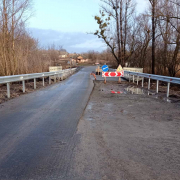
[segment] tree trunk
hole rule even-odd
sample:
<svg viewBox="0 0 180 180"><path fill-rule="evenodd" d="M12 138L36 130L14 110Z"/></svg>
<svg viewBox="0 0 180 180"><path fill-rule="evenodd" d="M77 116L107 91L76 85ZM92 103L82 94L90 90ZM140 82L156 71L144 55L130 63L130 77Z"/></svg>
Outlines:
<svg viewBox="0 0 180 180"><path fill-rule="evenodd" d="M124 62L123 51L123 19L122 15L123 11L122 13L123 6L122 8L123 5L122 0L120 0L120 29L121 43L121 62L122 66L124 66Z"/></svg>
<svg viewBox="0 0 180 180"><path fill-rule="evenodd" d="M119 21L118 8L118 1L116 0L116 8L115 6L116 10L115 8L116 14L116 22L117 36L118 52L118 60L120 64L121 62L121 53L120 40L119 27Z"/></svg>
<svg viewBox="0 0 180 180"><path fill-rule="evenodd" d="M152 0L152 74L155 74L155 35L156 31L155 33L156 28L155 23L155 0Z"/></svg>

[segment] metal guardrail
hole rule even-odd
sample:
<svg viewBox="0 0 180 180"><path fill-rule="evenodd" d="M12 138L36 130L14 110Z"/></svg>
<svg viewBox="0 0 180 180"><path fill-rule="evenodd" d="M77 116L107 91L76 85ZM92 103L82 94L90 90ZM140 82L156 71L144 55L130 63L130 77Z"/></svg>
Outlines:
<svg viewBox="0 0 180 180"><path fill-rule="evenodd" d="M45 77L49 77L49 84L51 84L51 77L53 76L55 83L57 78L62 80L68 77L68 76L76 71L76 68L71 68L73 69L69 69L53 72L45 72L41 73L25 74L9 76L0 76L0 84L7 84L7 97L10 98L10 83L13 82L18 82L22 81L23 88L22 89L24 94L25 92L25 80L35 79L34 80L34 89L36 89L36 79L38 78L42 78L43 82L43 86L45 86L44 79Z"/></svg>
<svg viewBox="0 0 180 180"><path fill-rule="evenodd" d="M123 67L123 70L126 71L135 72L139 73L143 73L143 68L139 68L127 67Z"/></svg>
<svg viewBox="0 0 180 180"><path fill-rule="evenodd" d="M128 71L124 71L125 77L125 78L129 78L129 83L131 80L131 76L134 84L135 78L136 75L137 77L137 86L139 82L139 77L143 78L141 79L142 81L142 88L144 83L144 78L145 78L149 79L148 84L148 90L150 90L150 85L151 79L155 80L157 81L156 88L156 93L158 93L159 89L158 91L159 87L159 81L167 82L167 97L169 97L170 83L179 84L180 84L180 78L176 78L167 76L154 75L152 74L140 73Z"/></svg>

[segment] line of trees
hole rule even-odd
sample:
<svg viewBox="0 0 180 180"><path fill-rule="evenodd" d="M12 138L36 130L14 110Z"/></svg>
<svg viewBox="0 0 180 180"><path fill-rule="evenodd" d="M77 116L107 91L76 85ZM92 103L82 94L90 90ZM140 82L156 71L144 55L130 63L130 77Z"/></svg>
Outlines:
<svg viewBox="0 0 180 180"><path fill-rule="evenodd" d="M49 71L48 70L49 65L54 65L54 63L59 57L58 48L63 48L61 47L56 48L54 45L49 46L49 48L45 49L40 49L38 41L30 36L26 29L26 23L28 19L32 16L32 0L1 0L0 3L0 76L5 76L10 75L30 73Z"/></svg>
<svg viewBox="0 0 180 180"><path fill-rule="evenodd" d="M149 4L149 9L140 14L137 14L135 0L101 0L102 2L99 15L94 17L100 28L93 34L104 40L107 45L117 63L123 65L128 64L129 66L133 66L145 68L147 72L152 73L156 73L166 75L175 76L179 70L180 60L180 56L179 52L180 46L180 0L146 0Z"/></svg>

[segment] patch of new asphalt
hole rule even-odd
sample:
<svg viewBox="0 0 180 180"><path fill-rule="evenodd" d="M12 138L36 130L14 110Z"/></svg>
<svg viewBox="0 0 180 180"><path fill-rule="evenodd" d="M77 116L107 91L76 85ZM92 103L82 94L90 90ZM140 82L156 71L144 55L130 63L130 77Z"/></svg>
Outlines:
<svg viewBox="0 0 180 180"><path fill-rule="evenodd" d="M90 74L96 67L86 67L66 80L41 90L15 98L5 103L1 104L0 113L0 180L12 180L16 179L21 180L33 179L36 180L43 179L41 180L65 179L69 168L72 163L72 152L80 137L76 133L78 123L83 113L83 112L93 88L93 83Z"/></svg>

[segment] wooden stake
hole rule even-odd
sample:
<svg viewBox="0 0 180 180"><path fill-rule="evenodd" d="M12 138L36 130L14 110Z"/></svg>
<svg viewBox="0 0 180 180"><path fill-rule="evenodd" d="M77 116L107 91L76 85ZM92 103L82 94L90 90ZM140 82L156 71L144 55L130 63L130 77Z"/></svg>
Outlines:
<svg viewBox="0 0 180 180"><path fill-rule="evenodd" d="M119 77L118 83L121 83L121 77Z"/></svg>

